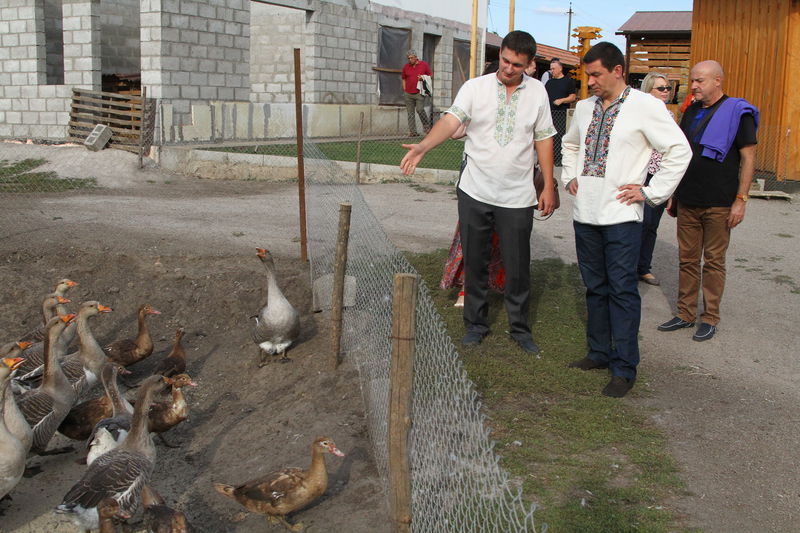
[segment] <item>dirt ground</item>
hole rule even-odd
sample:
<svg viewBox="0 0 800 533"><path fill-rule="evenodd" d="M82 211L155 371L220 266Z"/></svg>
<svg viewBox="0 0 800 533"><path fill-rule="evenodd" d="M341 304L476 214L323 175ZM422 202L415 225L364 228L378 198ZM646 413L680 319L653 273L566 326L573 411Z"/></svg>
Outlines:
<svg viewBox="0 0 800 533"><path fill-rule="evenodd" d="M373 463L356 372L347 362L336 374L327 371L328 342L326 314L312 314L307 268L299 259L296 185L198 180L136 169L127 155L107 150L88 157L46 151L48 160L60 158L73 169L69 175L94 175L106 189L23 198L0 194L0 331L7 337L26 330L37 318L38 299L58 278L69 277L81 283L69 295L75 302L94 298L114 308L114 313L93 318L93 329L102 341L135 334L135 308L146 300L164 313L149 320L157 345L153 357L134 368L140 377L168 350L176 326L185 326L190 372L200 385L190 392L191 418L166 436L180 447L160 447L153 483L169 502L185 512L199 532L281 531L254 514L241 517L238 505L213 491L211 482L240 482L282 466L307 464L310 440L321 433L332 437L348 457L327 459L331 488L321 503L297 515L313 531L338 530L357 533L388 530L385 498ZM710 532L795 530L800 507L800 480L797 476L800 418L794 414L800 398L800 363L796 357L800 295L800 205L796 202L752 200L745 223L735 231L728 257L728 280L718 337L706 343L691 342L691 332L660 333L654 328L673 314L677 282L677 253L674 220L664 217L655 256L655 273L662 281L662 287L642 286L642 378L630 400L651 409L654 420L663 427L688 489L687 497L671 503L689 524ZM392 241L402 250L427 251L448 246L456 219L454 197L448 185L414 189L403 183L361 187L366 199ZM44 472L19 484L12 503L1 503L0 532L76 531L74 526L50 511L82 473L75 453L33 460ZM265 296L263 269L255 256L255 246L269 247L275 254L280 283L290 300L304 313L302 341L290 352L293 362L257 368L248 317L256 312ZM550 220L534 224L534 258L556 257L575 262L570 199L562 194L562 207Z"/></svg>

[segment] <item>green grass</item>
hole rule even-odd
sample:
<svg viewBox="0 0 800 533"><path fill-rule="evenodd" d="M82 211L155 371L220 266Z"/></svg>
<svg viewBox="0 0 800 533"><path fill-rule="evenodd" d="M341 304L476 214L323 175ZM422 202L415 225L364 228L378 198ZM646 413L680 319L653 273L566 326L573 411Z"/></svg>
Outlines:
<svg viewBox="0 0 800 533"><path fill-rule="evenodd" d="M586 372L566 368L567 362L585 356L585 307L582 284L576 267L553 259L533 262L532 277L531 319L535 338L543 350L541 360L526 356L509 340L507 319L500 294L490 294L491 335L477 348L460 348L468 374L480 391L504 467L512 477L522 481L524 497L539 504L536 523L547 522L553 532L661 532L688 531L669 502L685 493L672 458L666 451L665 437L649 420L650 411L636 405L635 398L647 394L640 371L639 384L624 400L610 399L599 393L610 377L604 371ZM432 296L455 342L465 333L460 310L452 306L457 290L432 290ZM438 285L447 251L443 250L430 254L415 254L408 257L430 288Z"/></svg>
<svg viewBox="0 0 800 533"><path fill-rule="evenodd" d="M362 142L361 162L399 166L400 162L407 151L402 144L419 142L420 138L412 138L382 141L371 140ZM463 142L452 140L448 140L425 155L419 168L427 168L449 170L459 170L464 146ZM313 158L320 153L330 160L356 162L356 141L343 141L341 142L322 142L313 144L319 149L318 153L311 145L304 150L304 155L309 158ZM211 149L225 152L296 157L297 153L295 144L277 144L275 145L266 145L231 147L220 147Z"/></svg>
<svg viewBox="0 0 800 533"><path fill-rule="evenodd" d="M11 162L7 160L0 160L0 192L11 192L15 193L26 192L58 192L75 189L91 188L96 186L96 180L92 178L83 179L65 178L59 178L56 172L52 171L42 172L32 172L32 171L47 162L43 159L27 159L15 162Z"/></svg>

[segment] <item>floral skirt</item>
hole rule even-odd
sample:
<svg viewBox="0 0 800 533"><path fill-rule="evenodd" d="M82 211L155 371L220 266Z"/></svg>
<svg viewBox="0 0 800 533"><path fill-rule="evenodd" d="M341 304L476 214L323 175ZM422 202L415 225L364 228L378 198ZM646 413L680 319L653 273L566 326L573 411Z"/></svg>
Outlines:
<svg viewBox="0 0 800 533"><path fill-rule="evenodd" d="M454 236L445 265L442 279L440 283L440 288L445 289L456 287L463 287L464 281L463 255L460 237L459 225L457 224ZM492 232L489 268L489 287L493 290L503 294L505 285L505 272L502 261L499 244L499 238L496 232Z"/></svg>

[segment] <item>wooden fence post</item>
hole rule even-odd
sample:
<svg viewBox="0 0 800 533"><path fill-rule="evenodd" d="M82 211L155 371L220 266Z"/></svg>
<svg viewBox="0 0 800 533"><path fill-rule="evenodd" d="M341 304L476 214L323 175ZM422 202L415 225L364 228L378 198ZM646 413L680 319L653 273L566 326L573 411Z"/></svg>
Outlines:
<svg viewBox="0 0 800 533"><path fill-rule="evenodd" d="M332 309L332 366L334 370L338 367L341 348L342 323L344 300L344 292L351 213L352 205L348 203L340 203L338 235L337 240L334 271L334 278L331 303Z"/></svg>
<svg viewBox="0 0 800 533"><path fill-rule="evenodd" d="M388 454L391 532L396 533L410 533L412 520L411 497L411 483L408 453L408 437L412 422L411 414L414 357L415 353L415 329L418 276L411 274L400 273L395 275L394 284L392 314L392 352L390 376L390 391L388 420Z"/></svg>
<svg viewBox="0 0 800 533"><path fill-rule="evenodd" d="M360 123L359 134L357 143L356 158L356 184L361 184L360 175L361 158L362 144L363 133L364 123L364 112L360 112Z"/></svg>
<svg viewBox="0 0 800 533"><path fill-rule="evenodd" d="M304 166L302 106L300 48L294 48L295 100L297 147L298 187L300 219L300 230L301 260L308 262L306 216L305 191Z"/></svg>
<svg viewBox="0 0 800 533"><path fill-rule="evenodd" d="M146 129L145 118L146 120L146 100L147 90L145 85L141 89L141 103L142 107L141 111L139 129L139 155L138 159L139 163L139 169L143 168L144 137Z"/></svg>

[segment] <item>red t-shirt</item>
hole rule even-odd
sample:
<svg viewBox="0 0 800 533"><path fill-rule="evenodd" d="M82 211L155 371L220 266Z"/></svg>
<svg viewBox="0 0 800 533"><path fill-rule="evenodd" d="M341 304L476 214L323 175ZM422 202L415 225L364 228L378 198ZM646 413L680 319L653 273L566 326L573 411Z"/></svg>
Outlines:
<svg viewBox="0 0 800 533"><path fill-rule="evenodd" d="M420 93L417 88L418 78L421 75L425 75L432 76L432 73L428 65L425 61L419 60L416 64L417 65L411 66L409 62L404 65L401 76L404 81L404 90L406 93L413 94Z"/></svg>

